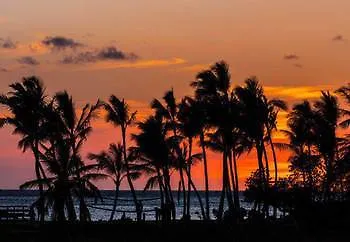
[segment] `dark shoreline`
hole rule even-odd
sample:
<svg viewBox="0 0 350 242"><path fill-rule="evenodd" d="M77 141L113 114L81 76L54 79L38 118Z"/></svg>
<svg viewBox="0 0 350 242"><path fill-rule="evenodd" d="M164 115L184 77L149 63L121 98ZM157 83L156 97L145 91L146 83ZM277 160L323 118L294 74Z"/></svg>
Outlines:
<svg viewBox="0 0 350 242"><path fill-rule="evenodd" d="M220 223L213 221L206 222L200 221L188 221L190 222L176 221L168 224L164 224L153 222L126 222L116 221L112 222L72 223L61 224L52 222L47 222L43 224L27 222L14 222L0 221L0 242L45 242L43 241L61 242L69 241L74 242L110 242L114 241L137 242L179 241L183 242L190 241L213 241L217 242L224 241L245 241L249 242L258 241L283 241L290 242L299 241L303 242L324 241L324 242L345 241L349 240L348 233L348 225L340 226L327 226L308 224L302 226L292 223L288 224L282 223L259 223L251 224L247 223L235 225L231 224Z"/></svg>

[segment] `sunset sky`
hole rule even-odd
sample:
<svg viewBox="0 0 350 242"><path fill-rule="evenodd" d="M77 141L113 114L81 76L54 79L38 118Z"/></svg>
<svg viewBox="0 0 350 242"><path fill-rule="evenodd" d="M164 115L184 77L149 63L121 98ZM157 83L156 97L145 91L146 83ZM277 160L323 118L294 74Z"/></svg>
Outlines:
<svg viewBox="0 0 350 242"><path fill-rule="evenodd" d="M230 64L233 85L241 85L249 76L256 76L263 84L267 96L285 99L291 105L297 101L317 98L321 89L332 90L350 81L350 0L222 0L218 1L208 0L147 1L143 0L124 1L120 0L65 0L57 1L35 0L0 0L0 93L7 93L8 85L24 76L37 75L42 78L49 94L65 89L73 96L79 108L87 102L94 102L99 98L105 101L111 93L128 101L133 110L138 110L140 120L149 113L149 102L154 98L161 98L165 91L173 87L178 98L192 93L189 83L194 80L196 73L207 68L216 61L224 60ZM24 181L34 177L34 167L31 153L22 154L17 148L18 136L11 136L12 128L0 129L0 189L17 188ZM94 132L86 144L84 152L97 152L108 147L109 142L120 142L120 134L118 130L101 119L94 122ZM221 181L220 155L209 153L210 185L212 189L219 189ZM244 189L244 180L256 167L255 152L239 160L240 186ZM278 157L281 176L288 171L287 153L279 153ZM198 188L203 189L202 165L198 165L193 173ZM280 117L280 128L285 128L285 114ZM143 188L144 178L136 182L136 188ZM101 188L113 188L109 182L103 182Z"/></svg>

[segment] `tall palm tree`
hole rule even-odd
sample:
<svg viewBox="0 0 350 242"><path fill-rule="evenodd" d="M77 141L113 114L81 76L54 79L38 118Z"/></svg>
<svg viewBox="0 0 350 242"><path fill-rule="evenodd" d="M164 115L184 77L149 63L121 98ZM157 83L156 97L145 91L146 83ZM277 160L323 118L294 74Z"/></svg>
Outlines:
<svg viewBox="0 0 350 242"><path fill-rule="evenodd" d="M189 97L184 97L179 106L178 118L180 122L180 128L184 136L188 138L188 142L190 147L189 152L192 153L192 143L194 138L199 137L199 144L202 150L202 156L204 168L205 188L206 213L205 216L206 219L210 219L209 189L209 185L208 170L206 150L205 143L205 135L206 121L205 108L203 104L197 100ZM191 174L190 170L191 162L190 160L189 167L189 174ZM190 156L193 154L188 154ZM188 204L188 208L190 207Z"/></svg>
<svg viewBox="0 0 350 242"><path fill-rule="evenodd" d="M93 154L91 153L88 155L89 159L97 161L98 168L103 171L104 171L107 176L112 180L115 186L115 194L113 206L110 218L110 221L113 220L115 213L117 205L117 201L118 199L120 186L123 180L126 178L127 174L126 162L124 161L123 154L123 146L120 144L116 145L115 143L111 143L109 147L108 151L103 151L98 154ZM136 166L130 166L131 170L129 174L132 179L138 179L141 175L140 171L133 169ZM130 160L131 155L128 155L128 159Z"/></svg>
<svg viewBox="0 0 350 242"><path fill-rule="evenodd" d="M70 145L71 151L71 157L73 165L75 168L75 176L78 181L84 181L81 177L81 168L85 166L80 153L83 145L92 131L91 121L97 117L97 112L101 105L99 100L93 105L87 104L83 107L82 112L78 115L73 99L66 91L55 93L53 107L53 114L48 118L51 125L51 134L53 139L62 136L66 142ZM77 190L79 201L80 213L79 213L81 221L87 221L91 219L90 214L84 199L84 190L85 184L80 184L81 188Z"/></svg>
<svg viewBox="0 0 350 242"><path fill-rule="evenodd" d="M155 111L155 117L163 119L166 124L167 136L171 135L167 133L172 133L172 151L176 153L179 157L181 154L180 144L182 137L178 134L179 122L177 117L178 113L178 106L177 101L175 97L173 89L172 89L164 93L163 99L164 103L157 99L152 100L151 104L151 108ZM172 192L170 194L172 210L172 214L174 220L176 216L176 210ZM181 169L180 172L180 177L183 193L185 195L185 190L184 177ZM188 202L185 196L183 198L184 204L184 208ZM166 179L171 179L168 174L164 174ZM170 180L169 180L168 185L169 183L169 190L171 191ZM182 164L177 164L178 166L182 166ZM181 160L176 160L179 162Z"/></svg>
<svg viewBox="0 0 350 242"><path fill-rule="evenodd" d="M272 132L277 129L277 121L278 113L281 111L287 111L288 109L286 102L280 99L273 99L269 100L265 97L264 96L265 108L267 112L267 119L265 122L266 130L266 134L269 144L270 144L273 158L274 166L274 182L276 185L278 178L278 173L277 158L273 141L272 140Z"/></svg>
<svg viewBox="0 0 350 242"><path fill-rule="evenodd" d="M104 107L107 112L106 121L111 123L117 127L121 128L122 137L123 153L124 159L126 166L127 178L128 184L130 188L134 202L137 215L137 220L140 221L141 219L141 205L137 199L136 193L134 187L131 177L130 172L130 168L128 162L127 155L127 151L126 136L127 128L132 125L135 121L136 117L136 112L130 112L129 106L124 99L120 100L115 95L111 95L108 103L104 103Z"/></svg>
<svg viewBox="0 0 350 242"><path fill-rule="evenodd" d="M173 204L172 204L170 180L170 168L173 157L171 150L170 142L167 136L167 129L166 124L159 115L154 116L149 116L145 121L137 123L140 131L138 134L133 134L132 137L135 141L137 146L135 149L138 154L138 158L147 173L152 175L146 185L145 189L152 188L158 182L161 198L161 210L163 213L162 219L166 221L172 218L169 213L172 209Z"/></svg>
<svg viewBox="0 0 350 242"><path fill-rule="evenodd" d="M317 159L315 159L316 156L313 151L313 148L316 143L315 116L315 112L311 105L309 101L303 101L303 102L295 104L292 110L288 115L288 119L287 124L290 130L286 131L283 131L287 136L289 140L289 148L293 151L294 155L291 156L290 159L292 165L292 169L294 168L303 172L307 172L308 186L312 189L314 184L313 177L313 172L317 165Z"/></svg>
<svg viewBox="0 0 350 242"><path fill-rule="evenodd" d="M235 205L232 199L232 192L230 182L230 176L231 174L232 188L234 190L238 190L238 185L234 178L234 174L229 167L233 167L232 162L232 135L234 134L233 130L236 128L238 116L236 110L235 99L231 91L231 79L228 65L223 61L215 63L209 70L202 71L198 74L195 81L191 83L191 86L195 88L195 96L198 101L204 105L206 118L209 129L216 129L216 133L221 136L221 139L223 143L223 176L221 196L220 200L218 218L222 218L224 200L226 195L230 210L236 209L239 210L238 191L236 191L236 204Z"/></svg>
<svg viewBox="0 0 350 242"><path fill-rule="evenodd" d="M39 143L46 138L46 133L44 129L45 123L44 110L46 105L46 100L45 89L42 83L38 77L32 76L30 77L24 77L22 82L16 82L10 85L11 90L5 95L0 95L0 104L5 106L12 115L6 117L1 120L1 125L7 124L14 127L14 134L19 134L21 138L17 145L25 152L30 149L34 155L35 165L35 172L37 180L39 180L46 177L40 161ZM40 221L44 221L44 206L43 202L39 202ZM40 197L38 201L42 201L44 193L43 186L44 186L41 182L39 185Z"/></svg>
<svg viewBox="0 0 350 242"><path fill-rule="evenodd" d="M266 125L269 119L268 105L266 103L266 98L264 94L264 91L258 80L255 77L245 80L245 84L242 88L241 86L235 88L235 93L238 99L238 104L241 111L240 122L239 126L242 131L253 143L255 147L257 155L258 167L259 171L260 179L263 183L265 192L267 192L269 187L269 178L270 178L267 158L265 144ZM268 206L269 205L265 204L265 212L268 217ZM263 161L263 160L265 157L265 167Z"/></svg>
<svg viewBox="0 0 350 242"><path fill-rule="evenodd" d="M321 98L314 103L315 109L315 119L316 123L315 127L315 131L317 142L317 146L318 150L323 157L325 164L326 169L325 188L324 193L326 199L329 199L332 183L334 180L334 169L337 157L338 143L338 139L336 133L337 126L340 120L341 114L338 102L336 96L332 95L328 92L322 91L321 94Z"/></svg>

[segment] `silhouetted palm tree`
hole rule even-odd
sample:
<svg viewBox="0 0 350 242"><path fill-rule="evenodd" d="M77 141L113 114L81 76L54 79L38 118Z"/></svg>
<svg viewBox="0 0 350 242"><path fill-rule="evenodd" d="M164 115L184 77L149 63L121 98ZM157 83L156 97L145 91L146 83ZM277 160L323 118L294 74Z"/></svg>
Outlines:
<svg viewBox="0 0 350 242"><path fill-rule="evenodd" d="M121 128L122 137L123 153L126 166L127 179L133 198L137 215L137 220L140 221L141 219L141 204L139 204L131 177L130 172L129 164L128 163L127 154L126 149L127 151L126 136L127 128L133 124L136 118L136 112L130 112L129 106L124 99L121 100L112 94L109 99L109 103L105 103L104 106L107 112L106 121L111 123L117 127Z"/></svg>
<svg viewBox="0 0 350 242"><path fill-rule="evenodd" d="M126 163L123 157L123 146L120 144L117 145L113 143L109 145L108 152L103 151L98 154L94 154L90 153L89 155L89 159L97 161L98 168L104 172L113 182L115 186L115 194L113 206L110 218L110 220L113 220L115 212L117 205L117 201L118 199L120 186L123 180L126 178L127 174L126 169L127 171ZM132 179L136 179L140 177L141 173L135 169L132 169L136 166L130 165L130 171L129 175L130 175ZM130 159L131 155L128 155L127 159Z"/></svg>
<svg viewBox="0 0 350 242"><path fill-rule="evenodd" d="M45 122L44 111L46 104L46 99L45 90L41 81L35 76L24 77L22 82L16 82L10 85L11 90L5 95L1 95L0 99L0 103L6 107L10 113L10 116L3 118L0 123L3 125L8 124L14 127L14 134L18 134L22 137L18 143L18 145L24 152L30 149L33 153L35 161L35 172L37 180L41 180L46 177L43 168L40 162L40 158L39 143L46 138L47 135L45 131ZM44 221L44 205L42 201L39 205L40 221ZM41 182L39 185L40 196L39 201L42 200L44 194L43 185Z"/></svg>
<svg viewBox="0 0 350 242"><path fill-rule="evenodd" d="M315 127L316 143L318 150L323 158L325 163L326 172L325 185L325 198L329 199L332 183L335 177L333 173L337 157L338 143L338 139L336 133L337 125L340 120L341 114L337 98L333 95L328 92L322 91L320 100L315 102L315 119L316 123Z"/></svg>
<svg viewBox="0 0 350 242"><path fill-rule="evenodd" d="M83 145L92 131L91 121L97 117L97 112L101 105L99 99L94 105L86 104L83 108L79 116L72 98L66 91L56 93L53 99L54 101L53 105L54 113L49 117L47 117L50 124L52 125L50 135L54 138L62 136L65 141L70 145L71 151L71 161L75 169L75 174L77 181L81 181L80 188L76 191L79 199L80 221L89 221L91 217L84 198L84 189L85 185L80 173L81 168L85 166L80 153Z"/></svg>
<svg viewBox="0 0 350 242"><path fill-rule="evenodd" d="M95 196L100 197L99 190L92 182L92 180L103 179L105 175L99 174L94 172L95 168L94 166L80 166L78 171L75 162L76 162L76 158L73 157L73 151L69 140L65 139L62 135L59 139L57 135L55 139L50 141L51 145L46 150L40 157L47 170L48 177L26 182L19 187L22 189L26 189L36 187L40 185L45 185L47 189L44 194L43 200L48 208L52 208L52 219L55 221L66 221L66 210L68 221L76 221L76 216L73 199L73 195L80 196L80 194L92 195ZM79 177L75 175L79 172Z"/></svg>
<svg viewBox="0 0 350 242"><path fill-rule="evenodd" d="M161 197L161 210L163 214L162 219L166 221L172 218L169 213L173 206L171 197L170 170L171 164L173 157L171 150L170 142L167 136L167 130L166 123L162 122L162 117L158 116L149 116L145 121L137 123L140 131L138 134L133 134L132 137L138 146L133 149L138 154L137 158L143 167L145 173L151 175L145 186L145 190L152 188L158 183Z"/></svg>
<svg viewBox="0 0 350 242"><path fill-rule="evenodd" d="M179 157L181 154L180 143L182 139L178 133L179 123L177 118L178 112L178 105L176 99L174 95L174 91L171 89L164 94L163 98L164 104L158 99L153 99L151 103L151 107L155 112L156 118L162 118L166 124L167 136L171 136L168 132L172 132L172 138L171 137L172 145L172 152L175 152ZM170 192L170 195L173 219L177 218L176 217L176 210L172 192ZM180 168L180 178L184 195L185 193L185 189L183 173ZM169 180L166 184L170 185L170 178L169 174L165 173L164 175L166 180ZM188 196L186 200L185 194L183 200L185 208L188 201ZM182 164L177 164L177 166L182 166ZM167 188L171 191L171 187Z"/></svg>
<svg viewBox="0 0 350 242"><path fill-rule="evenodd" d="M209 129L216 129L216 135L219 135L223 145L223 177L222 188L218 214L217 218L221 219L223 212L223 207L225 195L226 194L228 203L231 211L233 211L234 207L239 211L238 186L238 177L236 172L233 172L233 164L232 153L234 144L231 142L236 138L233 138L234 130L237 126L239 116L237 110L236 99L231 90L231 80L228 65L222 61L215 64L208 70L203 71L198 74L195 81L191 83L191 86L195 88L195 92L196 100L203 104L205 108L206 121L208 125ZM235 196L235 205L232 198L232 191L233 189ZM231 189L230 180L230 176L231 176L232 190Z"/></svg>
<svg viewBox="0 0 350 242"><path fill-rule="evenodd" d="M197 119L196 114L197 116L197 108L193 106L194 101L189 98L184 98L179 105L178 118L180 122L180 129L184 137L188 138L187 139L188 151L186 147L186 153L188 153L188 158L183 159L187 165L186 169L186 173L188 177L188 186L187 191L188 189L187 200L187 207L186 212L187 216L190 216L190 199L191 185L190 180L192 179L191 176L192 156L193 144L193 140L196 136L200 134L201 130L201 124L202 120ZM180 171L181 173L181 168Z"/></svg>
<svg viewBox="0 0 350 242"><path fill-rule="evenodd" d="M349 83L345 86L343 86L336 90L336 93L343 97L346 100L347 104L350 104L350 83ZM341 121L339 125L343 128L348 128L350 125L350 111L347 109L343 108L339 110L343 113L341 114L346 117L346 119Z"/></svg>
<svg viewBox="0 0 350 242"><path fill-rule="evenodd" d="M269 119L269 106L262 87L256 78L252 78L247 80L246 79L244 87L235 87L235 93L238 99L238 104L241 111L240 122L239 126L242 131L253 143L256 149L257 155L259 173L257 173L261 176L260 180L263 182L265 189L266 193L269 189L269 183L270 179L268 163L266 151L265 142L266 127L270 128ZM267 216L268 214L268 206L269 205L265 204L265 210ZM263 159L265 159L265 165L264 167Z"/></svg>
<svg viewBox="0 0 350 242"><path fill-rule="evenodd" d="M291 163L291 167L292 171L301 171L303 175L303 180L305 180L304 186L309 186L312 190L314 185L313 173L318 164L317 160L317 156L313 150L316 141L315 118L315 112L311 105L307 100L302 102L294 105L292 111L288 115L288 119L287 123L289 130L283 130L282 132L287 135L290 143L286 147L293 151L293 155L289 159Z"/></svg>

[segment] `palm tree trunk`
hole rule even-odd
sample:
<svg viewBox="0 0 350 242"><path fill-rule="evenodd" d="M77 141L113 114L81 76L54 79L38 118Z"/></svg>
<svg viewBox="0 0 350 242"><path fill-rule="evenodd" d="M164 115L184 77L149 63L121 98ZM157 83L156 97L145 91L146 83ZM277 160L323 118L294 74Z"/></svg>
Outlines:
<svg viewBox="0 0 350 242"><path fill-rule="evenodd" d="M257 156L258 162L258 166L260 178L262 183L266 183L265 173L264 169L263 160L263 153L262 148L260 144L256 144Z"/></svg>
<svg viewBox="0 0 350 242"><path fill-rule="evenodd" d="M171 211L173 220L176 220L176 210L175 203L173 195L173 191L172 191L170 178L169 171L168 173L167 178L168 182L167 182L170 198Z"/></svg>
<svg viewBox="0 0 350 242"><path fill-rule="evenodd" d="M200 205L201 211L203 218L204 219L206 219L206 216L202 200L201 199L200 195L197 189L196 188L194 183L189 172L187 172L187 174L189 182L193 189L196 195Z"/></svg>
<svg viewBox="0 0 350 242"><path fill-rule="evenodd" d="M230 211L233 211L235 207L234 206L233 198L232 197L232 193L229 176L229 171L228 164L229 158L228 160L229 152L226 151L229 149L225 148L224 169L225 182L226 190L226 195Z"/></svg>
<svg viewBox="0 0 350 242"><path fill-rule="evenodd" d="M186 194L185 182L184 177L183 170L181 166L179 172L180 173L180 177L181 181L180 182L182 187L183 201L183 218L187 217L186 216L187 203Z"/></svg>
<svg viewBox="0 0 350 242"><path fill-rule="evenodd" d="M130 188L134 202L137 216L137 221L141 221L141 215L140 206L138 202L135 190L130 176L130 170L126 152L126 129L127 128L123 127L120 129L122 130L123 148L123 154L125 162L126 167L127 177L128 184Z"/></svg>
<svg viewBox="0 0 350 242"><path fill-rule="evenodd" d="M263 149L263 153L265 161L266 175L267 187L269 187L270 178L270 174L269 167L268 158L264 143L262 145Z"/></svg>
<svg viewBox="0 0 350 242"><path fill-rule="evenodd" d="M119 178L117 178L117 181L115 185L115 195L114 199L113 206L109 221L112 221L114 217L116 210L118 197L119 195L119 186L120 188Z"/></svg>
<svg viewBox="0 0 350 242"><path fill-rule="evenodd" d="M268 134L269 142L271 146L272 156L273 154L274 170L274 183L276 187L278 180L278 172L277 159L275 150L274 145L272 139L271 132L268 127ZM276 219L277 215L277 208L278 207L274 206L273 211L273 215Z"/></svg>
<svg viewBox="0 0 350 242"><path fill-rule="evenodd" d="M270 192L269 191L270 174L269 169L268 158L264 143L262 143L264 159L265 159L266 173L266 193ZM265 202L264 200L264 209L267 217L269 217L269 205L266 200Z"/></svg>
<svg viewBox="0 0 350 242"><path fill-rule="evenodd" d="M233 190L235 206L238 213L240 212L240 208L239 191L239 187L238 172L236 156L234 149L233 149L232 153L233 163L234 176L235 184L235 188Z"/></svg>
<svg viewBox="0 0 350 242"><path fill-rule="evenodd" d="M219 204L218 211L217 219L219 220L223 219L222 218L224 207L225 193L226 187L225 183L226 183L224 172L224 164L225 160L224 158L226 154L223 152L223 161L222 181L222 188L220 198Z"/></svg>
<svg viewBox="0 0 350 242"><path fill-rule="evenodd" d="M163 167L164 186L164 189L166 197L166 204L165 202L166 208L165 206L166 214L167 219L168 217L175 219L175 212L174 207L175 207L173 198L171 186L170 182L170 178L169 171L167 166ZM171 213L170 216L168 216L169 211Z"/></svg>
<svg viewBox="0 0 350 242"><path fill-rule="evenodd" d="M164 186L161 173L159 168L158 167L156 168L157 174L159 187L160 195L161 207L160 212L161 210L160 218L161 216L162 221L165 221L166 217L162 215L164 215L165 208L164 204L165 202L164 195L166 188ZM156 220L158 220L158 216L157 218L156 216ZM157 214L155 215L157 216Z"/></svg>
<svg viewBox="0 0 350 242"><path fill-rule="evenodd" d="M67 201L67 205L68 219L70 221L76 221L77 217L76 216L75 207L74 209L74 204L71 192L70 191L68 197Z"/></svg>
<svg viewBox="0 0 350 242"><path fill-rule="evenodd" d="M190 210L190 202L191 196L190 198L191 192L191 172L192 158L191 160L192 152L192 139L190 136L188 141L189 143L189 152L187 166L188 185L187 194L187 215L189 219L191 217Z"/></svg>
<svg viewBox="0 0 350 242"><path fill-rule="evenodd" d="M202 150L203 160L204 168L205 186L205 191L206 209L206 217L209 221L210 219L210 212L209 195L209 182L208 173L207 158L205 146L204 139L204 133L205 132L201 131L200 136L200 142Z"/></svg>
<svg viewBox="0 0 350 242"><path fill-rule="evenodd" d="M228 154L229 171L229 175L231 179L232 187L233 197L234 205L235 209L237 204L236 202L236 198L235 196L236 192L235 191L237 187L236 184L233 168L232 153L233 152L229 151Z"/></svg>
<svg viewBox="0 0 350 242"><path fill-rule="evenodd" d="M32 151L34 155L35 161L35 171L37 180L41 180L42 178L41 174L40 173L40 166L41 166L39 157L38 142L36 141L32 146ZM45 218L45 209L44 196L44 192L43 185L40 181L39 186L39 192L40 196L39 201L39 209L38 209L40 216L40 222L44 222Z"/></svg>
<svg viewBox="0 0 350 242"><path fill-rule="evenodd" d="M269 142L271 146L272 156L273 156L274 168L274 182L276 185L278 178L278 171L277 162L277 158L274 146L272 139L271 132L269 129L270 128L267 128L268 132L268 136Z"/></svg>
<svg viewBox="0 0 350 242"><path fill-rule="evenodd" d="M265 171L263 163L263 149L262 142L264 141L259 140L256 144L257 155L258 161L259 170L262 188L265 194L267 193L268 189L268 182L266 179L265 175ZM265 205L264 208L265 212L267 215L268 211ZM259 212L260 210L260 201L259 203Z"/></svg>

